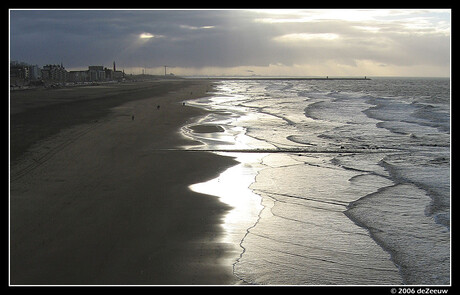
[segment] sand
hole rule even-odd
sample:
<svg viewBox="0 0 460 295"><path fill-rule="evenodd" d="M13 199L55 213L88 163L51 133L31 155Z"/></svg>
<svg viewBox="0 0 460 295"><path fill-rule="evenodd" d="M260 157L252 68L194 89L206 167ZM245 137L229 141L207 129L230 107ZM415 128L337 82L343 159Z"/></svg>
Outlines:
<svg viewBox="0 0 460 295"><path fill-rule="evenodd" d="M187 186L214 178L222 171L236 163L233 159L206 152L191 153L167 150L191 143L178 132L183 125L204 114L203 110L181 105L184 100L205 95L211 83L204 80L179 80L107 85L100 87L25 91L11 94L10 230L10 285L213 285L237 283L228 259L235 255L234 248L220 241L223 234L221 225L223 216L230 208L215 197L192 192Z"/></svg>
<svg viewBox="0 0 460 295"><path fill-rule="evenodd" d="M200 125L195 125L187 127L190 128L195 133L208 133L223 132L225 131L224 128L218 125L209 125L204 124Z"/></svg>

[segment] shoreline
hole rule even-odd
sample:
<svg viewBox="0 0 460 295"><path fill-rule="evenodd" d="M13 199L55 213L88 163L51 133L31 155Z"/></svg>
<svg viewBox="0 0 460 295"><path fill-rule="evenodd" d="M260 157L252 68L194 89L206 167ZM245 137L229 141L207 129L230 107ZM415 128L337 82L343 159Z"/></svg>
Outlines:
<svg viewBox="0 0 460 295"><path fill-rule="evenodd" d="M221 154L240 153L251 155L266 152L271 154L262 161L267 168L261 170L250 189L262 197L263 209L255 226L247 227L247 234L240 244L245 252L234 265L234 273L247 283L262 284L341 284L345 285L428 284L449 284L449 232L426 212L436 206L431 205L429 189L441 192L446 178L436 178L433 170L445 176L448 157L445 150L433 152L432 148L412 149L411 143L405 146L406 137L400 137L397 132L394 139L390 134L380 134L380 126L365 112L362 118L351 118L370 108L369 103L362 104L361 95L355 96L355 90L349 95L331 95L330 104L324 99L324 120L330 123L346 121L348 129L331 131L337 129L334 125L322 132L296 139L296 130L308 135L315 125L300 114L307 94L285 98L283 93L300 88L300 84L290 84L291 88L269 83L257 85L250 83L225 83L213 99L198 100L196 104L216 113L200 121L202 126L224 126L224 134L201 135L200 132L189 133L186 127L183 131L206 143L205 150ZM250 130L247 135L274 144L277 148L235 148L239 132L245 133L245 128ZM226 195L237 186L225 188L225 177L218 177L214 183L204 184L203 189L214 190L219 195ZM349 99L353 111L335 116L339 107L348 106ZM424 175L431 175L438 185L430 182L420 188ZM367 135L376 132L374 140L361 142L361 132ZM317 145L314 136L324 136L326 145ZM396 100L383 105L389 110L400 103ZM415 153L406 162L401 160L408 150ZM294 131L282 126L287 123L300 127ZM356 121L368 126L362 129L352 127ZM188 148L187 152L203 151L201 146ZM349 138L358 139L356 144L346 144ZM420 173L411 170L407 167L420 167ZM268 113L274 120L262 120ZM423 152L430 153L428 158L420 157ZM245 162L243 166L250 167L254 164ZM277 125L273 123L280 119L285 120ZM414 126L404 126L412 132ZM267 93L267 84L273 92ZM297 149L296 143L305 145ZM391 148L400 145L401 150ZM425 259L413 259L414 255Z"/></svg>
<svg viewBox="0 0 460 295"><path fill-rule="evenodd" d="M10 205L10 284L15 285L223 285L238 284L238 279L233 276L232 265L226 265L226 261L233 250L229 245L221 242L223 215L231 209L213 196L196 193L189 189L189 185L209 180L238 163L231 158L207 152L197 153L176 152L172 154L164 149L190 144L190 140L180 135L180 128L207 111L182 105L184 100L205 96L212 81L186 80L149 83L117 89L93 89L82 99L81 89L68 91L56 90L66 102L57 101L58 97L44 97L34 102L38 107L23 106L12 103L11 127L13 132L11 149L18 147L12 141L21 137L21 129L14 125L18 116L31 125L35 119L39 128L45 129L39 140L31 143L11 160ZM66 113L73 106L81 110L93 107L83 118L73 117L70 112L53 121L54 126L41 120L59 109ZM36 163L17 178L13 177L19 163ZM22 138L31 130L23 130Z"/></svg>
<svg viewBox="0 0 460 295"><path fill-rule="evenodd" d="M337 277L331 274L332 282L343 284L359 278L356 282L375 284L381 279L393 283L401 283L396 269L385 253L361 228L357 228L351 220L338 212L345 209L346 202L335 201L320 193L318 197L302 198L293 188L299 188L299 183L310 183L302 189L312 194L324 191L315 183L321 183L322 178L315 176L331 173L328 167L320 167L315 159L320 155L327 157L344 154L381 153L383 150L365 149L315 149L303 147L282 148L273 146L267 141L246 135L245 127L238 126L234 131L230 118L210 116L208 120L202 119L199 126L204 129L208 128L215 131L204 137L200 136L202 130L187 133L199 141L203 140L204 146L188 147L187 152L199 152L204 150L221 154L233 154L241 164L230 168L216 178L207 182L194 185L193 189L217 196L234 207L226 219L229 236L238 242L243 251L234 264L234 274L247 284L282 284L288 281L279 280L272 272L279 273L281 277L293 277L292 281L302 285L328 285L324 277L331 263L335 263L335 267L341 275ZM318 268L308 277L298 277L287 270L292 268L286 264L284 269L272 270L288 261L294 266L301 259ZM330 253L346 254L339 258L345 260L366 253L372 253L375 258L352 263L348 261L350 267L354 266L358 269L345 276L342 272L344 268L343 264L335 258L330 259ZM215 103L211 104L195 104L209 110L225 113L224 104ZM286 246L293 247L301 245L314 253L311 255L301 252L291 252L291 248L282 248ZM285 231L298 231L303 233L300 237L290 236L286 242ZM355 245L356 249L348 246L339 251L334 247L341 244L346 239L349 245ZM224 125L228 138L220 136L217 127L224 128L218 124ZM322 224L323 219L333 220L341 226ZM276 170L290 176L277 181ZM324 238L325 231L334 240L332 247ZM345 171L342 176L348 180L352 176ZM303 215L295 215L302 210L307 213ZM230 216L230 214L244 216L244 218ZM316 210L322 210L320 219ZM245 201L239 200L238 196L244 196ZM292 173L293 170L302 171L298 174ZM310 229L304 231L300 224ZM283 187L283 191L278 191L276 187ZM289 260L296 255L298 260ZM368 272L373 274L369 277L365 277ZM285 249L277 252L273 249ZM318 260L318 256L326 258ZM234 113L244 113L240 110ZM329 174L330 180L334 178ZM328 185L325 181L324 188Z"/></svg>

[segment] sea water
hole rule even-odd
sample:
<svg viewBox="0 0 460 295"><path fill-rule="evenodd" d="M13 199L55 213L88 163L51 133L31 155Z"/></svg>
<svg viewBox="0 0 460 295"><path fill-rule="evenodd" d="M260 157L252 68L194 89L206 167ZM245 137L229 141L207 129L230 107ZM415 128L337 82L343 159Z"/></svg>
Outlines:
<svg viewBox="0 0 460 295"><path fill-rule="evenodd" d="M185 126L182 132L203 144L183 148L207 150L236 158L240 163L208 182L192 185L193 190L218 196L234 208L225 218L226 241L238 247L239 255L232 260L234 276L249 284L292 285L391 285L400 284L429 285L450 284L450 79L375 78L371 80L228 80L218 82L211 96L193 101L192 105L210 110L208 115L189 125L211 124L222 126L221 132L197 133Z"/></svg>

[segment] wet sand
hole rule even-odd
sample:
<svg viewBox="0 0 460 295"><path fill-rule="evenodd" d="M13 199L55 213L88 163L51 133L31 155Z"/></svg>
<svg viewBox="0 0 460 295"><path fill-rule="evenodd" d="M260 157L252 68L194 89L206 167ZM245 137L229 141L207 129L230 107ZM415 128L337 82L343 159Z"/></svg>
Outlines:
<svg viewBox="0 0 460 295"><path fill-rule="evenodd" d="M223 132L225 131L224 128L218 125L194 125L188 127L196 133L208 133Z"/></svg>
<svg viewBox="0 0 460 295"><path fill-rule="evenodd" d="M237 283L228 260L234 248L221 242L223 216L230 208L214 197L192 192L188 186L214 177L237 162L229 158L206 152L191 153L167 150L190 142L179 133L180 128L194 118L204 114L203 110L182 105L183 100L206 95L210 82L202 80L179 80L107 85L84 88L25 91L11 94L10 230L10 285L213 285Z"/></svg>

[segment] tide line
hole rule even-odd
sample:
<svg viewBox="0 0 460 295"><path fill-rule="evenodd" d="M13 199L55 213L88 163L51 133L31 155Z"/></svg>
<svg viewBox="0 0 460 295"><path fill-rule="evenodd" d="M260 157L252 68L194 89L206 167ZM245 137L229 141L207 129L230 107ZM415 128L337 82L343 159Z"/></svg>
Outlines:
<svg viewBox="0 0 460 295"><path fill-rule="evenodd" d="M169 148L167 149L155 149L155 151L166 151L189 152L212 152L245 153L300 153L298 154L307 153L305 154L314 153L322 153L341 154L372 153L384 153L394 151L397 149L380 148L364 149L365 148L359 149L316 149L294 148L288 148L266 149L193 149Z"/></svg>

